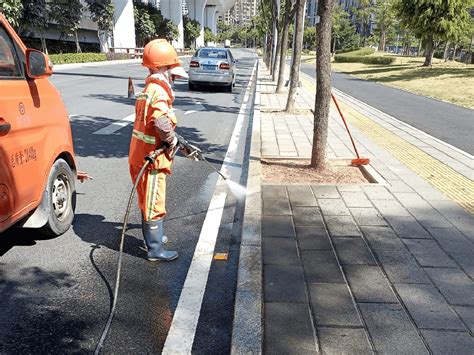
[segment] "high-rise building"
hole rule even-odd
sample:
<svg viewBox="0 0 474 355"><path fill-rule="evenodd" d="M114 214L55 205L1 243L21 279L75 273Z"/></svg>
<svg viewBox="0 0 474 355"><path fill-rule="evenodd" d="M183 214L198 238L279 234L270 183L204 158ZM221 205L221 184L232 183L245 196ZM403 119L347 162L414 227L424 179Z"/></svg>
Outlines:
<svg viewBox="0 0 474 355"><path fill-rule="evenodd" d="M248 25L256 14L257 13L260 0L236 0L234 7L227 12L224 16L224 21L229 24L233 24Z"/></svg>

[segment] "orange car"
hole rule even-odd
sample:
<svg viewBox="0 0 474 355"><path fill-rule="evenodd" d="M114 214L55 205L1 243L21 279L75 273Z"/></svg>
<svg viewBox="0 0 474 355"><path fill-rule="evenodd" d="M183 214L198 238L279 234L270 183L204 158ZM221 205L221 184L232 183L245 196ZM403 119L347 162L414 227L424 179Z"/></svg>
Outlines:
<svg viewBox="0 0 474 355"><path fill-rule="evenodd" d="M13 225L28 228L40 228L45 234L60 235L68 230L74 218L76 166L74 155L71 131L68 115L58 90L46 79L53 73L48 57L39 51L27 48L4 17L0 13L0 233Z"/></svg>

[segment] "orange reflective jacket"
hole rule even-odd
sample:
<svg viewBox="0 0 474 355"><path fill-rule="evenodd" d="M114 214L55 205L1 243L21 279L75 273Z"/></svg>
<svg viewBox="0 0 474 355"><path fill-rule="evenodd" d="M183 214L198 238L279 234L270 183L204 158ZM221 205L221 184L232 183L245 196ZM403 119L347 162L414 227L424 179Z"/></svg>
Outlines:
<svg viewBox="0 0 474 355"><path fill-rule="evenodd" d="M176 125L177 121L173 111L172 104L174 100L174 96L169 86L164 82L154 77L150 76L146 80L146 85L144 90L137 97L135 108L136 114L130 146L129 159L129 164L135 166L140 167L143 165L144 159L148 154L160 147L163 143L160 138L153 120L164 115L169 119L174 128ZM151 169L158 170L170 174L172 161L166 154L161 154L155 161Z"/></svg>

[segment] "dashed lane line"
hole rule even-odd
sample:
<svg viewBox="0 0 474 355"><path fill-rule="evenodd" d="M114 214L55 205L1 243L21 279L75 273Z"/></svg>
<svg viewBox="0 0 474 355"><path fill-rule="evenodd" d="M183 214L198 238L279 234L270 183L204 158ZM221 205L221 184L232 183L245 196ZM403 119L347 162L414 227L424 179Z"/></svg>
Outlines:
<svg viewBox="0 0 474 355"><path fill-rule="evenodd" d="M114 133L128 125L135 120L135 113L132 114L127 116L93 133L93 134L98 135L109 135Z"/></svg>

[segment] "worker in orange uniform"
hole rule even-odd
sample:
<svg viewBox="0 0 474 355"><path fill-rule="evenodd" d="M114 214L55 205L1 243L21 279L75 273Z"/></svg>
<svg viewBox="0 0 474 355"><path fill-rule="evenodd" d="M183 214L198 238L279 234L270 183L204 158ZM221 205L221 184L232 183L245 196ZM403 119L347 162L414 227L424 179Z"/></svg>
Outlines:
<svg viewBox="0 0 474 355"><path fill-rule="evenodd" d="M172 106L175 97L172 87L172 80L176 77L188 77L181 65L175 49L165 39L157 39L148 43L144 48L142 65L148 68L150 74L146 79L146 85L143 91L137 97L135 110L136 114L130 146L129 158L130 172L134 184L144 162L144 158L154 151L163 146L168 148L150 165L138 184L137 191L140 209L142 213L142 230L147 248L147 259L151 261L163 260L168 261L176 259L179 254L175 251L164 250L163 219L166 214L165 206L166 192L166 175L170 175L173 156L172 152L176 149L177 141L174 131L177 122Z"/></svg>

